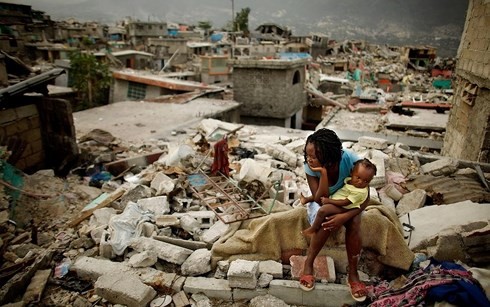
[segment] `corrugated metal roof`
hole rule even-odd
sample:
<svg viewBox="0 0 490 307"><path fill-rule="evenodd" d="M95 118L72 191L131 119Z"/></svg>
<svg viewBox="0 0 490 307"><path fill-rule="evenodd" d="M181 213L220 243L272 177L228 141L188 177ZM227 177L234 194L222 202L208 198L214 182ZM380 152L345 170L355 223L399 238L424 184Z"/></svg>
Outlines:
<svg viewBox="0 0 490 307"><path fill-rule="evenodd" d="M409 181L404 186L410 191L417 189L423 189L432 197L435 204L451 204L466 200L470 200L476 202L490 202L490 193L487 192L479 180L470 177L459 175L450 177L448 176L441 176L437 177L429 175L420 175Z"/></svg>

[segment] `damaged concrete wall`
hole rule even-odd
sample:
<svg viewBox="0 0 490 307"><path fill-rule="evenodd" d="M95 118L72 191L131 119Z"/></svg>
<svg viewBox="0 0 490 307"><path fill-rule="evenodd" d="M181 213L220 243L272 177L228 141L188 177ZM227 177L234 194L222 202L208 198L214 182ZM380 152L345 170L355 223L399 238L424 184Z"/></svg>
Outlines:
<svg viewBox="0 0 490 307"><path fill-rule="evenodd" d="M12 108L8 108L0 111L0 144L7 145L8 150L13 152L8 162L23 171L30 173L48 166L58 172L64 167L73 166L68 164L76 159L78 151L70 102L60 99L50 99L37 97L32 99L22 98L25 105Z"/></svg>
<svg viewBox="0 0 490 307"><path fill-rule="evenodd" d="M0 110L0 143L9 144L9 148L13 153L9 160L13 164L19 169L24 170L38 166L42 164L44 159L40 118L36 105L31 104L14 108Z"/></svg>
<svg viewBox="0 0 490 307"><path fill-rule="evenodd" d="M489 125L490 111L490 54L488 50L490 43L490 34L487 30L490 26L490 1L484 0L471 0L469 4L466 22L458 54L458 61L456 69L457 85L445 137L442 154L456 158L484 162L490 162L490 129Z"/></svg>
<svg viewBox="0 0 490 307"><path fill-rule="evenodd" d="M304 89L306 60L287 61L267 60L232 60L233 68L234 99L242 104L241 109L241 116L251 116L277 118L289 118L303 107L306 102L306 95Z"/></svg>

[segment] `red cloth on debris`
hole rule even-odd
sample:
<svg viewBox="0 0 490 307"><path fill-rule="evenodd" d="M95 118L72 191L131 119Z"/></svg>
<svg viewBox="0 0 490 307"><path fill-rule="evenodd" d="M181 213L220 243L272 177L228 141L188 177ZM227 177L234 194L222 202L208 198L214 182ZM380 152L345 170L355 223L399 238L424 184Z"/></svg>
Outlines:
<svg viewBox="0 0 490 307"><path fill-rule="evenodd" d="M230 168L229 169L228 150L229 152L227 140L228 139L224 138L218 142L214 145L214 160L211 169L211 174L215 175L218 171L222 173L223 175L228 176L229 176Z"/></svg>

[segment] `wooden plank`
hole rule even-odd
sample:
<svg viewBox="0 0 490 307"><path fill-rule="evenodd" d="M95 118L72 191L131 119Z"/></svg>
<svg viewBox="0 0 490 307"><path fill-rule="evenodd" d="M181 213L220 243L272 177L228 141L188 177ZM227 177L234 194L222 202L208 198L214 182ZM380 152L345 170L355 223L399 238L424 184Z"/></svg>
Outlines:
<svg viewBox="0 0 490 307"><path fill-rule="evenodd" d="M49 278L51 274L51 268L46 270L40 270L36 272L26 290L23 297L23 302L27 304L34 303L38 303L40 302L46 285Z"/></svg>
<svg viewBox="0 0 490 307"><path fill-rule="evenodd" d="M126 191L125 189L118 189L115 191L108 197L95 207L91 209L82 212L78 217L71 221L68 225L71 227L73 227L77 225L92 215L95 210L103 208L109 205L116 200L122 196Z"/></svg>

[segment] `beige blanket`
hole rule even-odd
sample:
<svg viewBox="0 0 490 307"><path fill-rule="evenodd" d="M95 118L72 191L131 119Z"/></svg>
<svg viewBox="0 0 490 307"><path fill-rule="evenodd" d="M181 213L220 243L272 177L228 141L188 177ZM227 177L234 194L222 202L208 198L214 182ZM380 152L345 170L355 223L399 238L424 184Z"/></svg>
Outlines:
<svg viewBox="0 0 490 307"><path fill-rule="evenodd" d="M233 260L237 259L254 260L274 260L279 261L283 252L293 250L307 250L308 244L301 231L309 226L307 219L306 209L302 207L293 209L289 206L276 202L273 212L267 216L231 224L230 230L213 245L212 252L212 264L214 268L219 260ZM403 230L395 213L377 202L372 201L362 214L361 234L363 247L374 249L379 255L379 261L384 264L405 270L409 268L413 260L414 256L403 239ZM342 244L344 240L344 228L331 235L325 246L332 246Z"/></svg>

